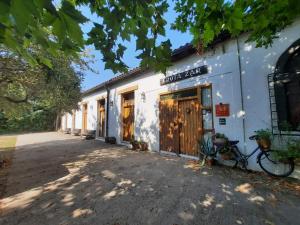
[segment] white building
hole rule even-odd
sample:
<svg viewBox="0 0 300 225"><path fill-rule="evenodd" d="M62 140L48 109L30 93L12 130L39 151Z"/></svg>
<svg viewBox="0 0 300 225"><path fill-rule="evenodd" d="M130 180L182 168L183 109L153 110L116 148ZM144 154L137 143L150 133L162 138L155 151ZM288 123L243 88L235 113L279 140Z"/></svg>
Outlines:
<svg viewBox="0 0 300 225"><path fill-rule="evenodd" d="M297 21L279 34L279 38L274 40L272 47L266 48L256 48L254 43L245 43L247 33L237 38L221 37L212 44L211 49L199 56L191 45L183 46L173 52L173 65L167 69L166 75L149 70L134 69L86 91L80 105L80 110L75 113L74 121L72 124L72 115L64 116L62 123L63 127L92 130L96 130L96 137L114 136L119 144L126 143L132 138L148 142L150 151L163 151L176 152L183 155L197 156L197 141L201 136L211 132L223 133L231 139L240 141L238 145L242 152L249 153L256 147L256 143L248 139L256 130L269 128L276 134L280 132L284 133L278 124L287 120L293 127L292 135L300 135L300 73L300 45L300 21ZM256 158L252 157L249 163L250 168L257 169ZM290 74L284 77L279 74Z"/></svg>

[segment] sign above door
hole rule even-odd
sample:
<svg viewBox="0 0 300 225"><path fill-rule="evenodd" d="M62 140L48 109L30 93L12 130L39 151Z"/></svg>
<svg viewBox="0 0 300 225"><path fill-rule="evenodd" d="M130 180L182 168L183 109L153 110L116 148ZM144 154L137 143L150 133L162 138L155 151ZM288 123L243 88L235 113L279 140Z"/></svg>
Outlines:
<svg viewBox="0 0 300 225"><path fill-rule="evenodd" d="M160 80L160 85L163 85L175 82L197 76L208 73L208 67L205 65L198 67L187 71L172 75L164 78Z"/></svg>

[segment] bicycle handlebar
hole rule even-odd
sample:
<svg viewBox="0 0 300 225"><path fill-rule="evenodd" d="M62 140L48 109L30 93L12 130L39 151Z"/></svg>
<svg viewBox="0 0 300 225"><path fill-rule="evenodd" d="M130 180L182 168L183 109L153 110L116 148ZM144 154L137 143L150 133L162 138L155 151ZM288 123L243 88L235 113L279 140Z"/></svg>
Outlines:
<svg viewBox="0 0 300 225"><path fill-rule="evenodd" d="M259 137L257 135L253 135L248 138L251 140L255 140Z"/></svg>

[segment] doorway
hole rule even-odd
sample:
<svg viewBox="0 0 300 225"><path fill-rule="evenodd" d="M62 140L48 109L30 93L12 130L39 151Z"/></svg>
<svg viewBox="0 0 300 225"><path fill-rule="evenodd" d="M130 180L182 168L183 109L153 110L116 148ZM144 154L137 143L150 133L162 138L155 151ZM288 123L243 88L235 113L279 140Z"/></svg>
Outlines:
<svg viewBox="0 0 300 225"><path fill-rule="evenodd" d="M210 91L212 86L207 85L195 88L191 88L165 94L160 95L159 113L160 127L160 149L164 151L175 152L173 153L194 156L198 156L198 141L207 131L211 132L214 127L203 124L203 118L212 113L211 105L211 93ZM210 98L209 102L207 98Z"/></svg>
<svg viewBox="0 0 300 225"><path fill-rule="evenodd" d="M87 104L83 104L82 115L82 132L85 132L87 129L87 112L88 114L87 109Z"/></svg>
<svg viewBox="0 0 300 225"><path fill-rule="evenodd" d="M74 110L72 110L72 129L73 131L76 129L76 125L75 127L76 123L76 111Z"/></svg>
<svg viewBox="0 0 300 225"><path fill-rule="evenodd" d="M104 137L105 135L105 99L102 99L98 101L98 136L100 137Z"/></svg>
<svg viewBox="0 0 300 225"><path fill-rule="evenodd" d="M122 140L125 141L129 141L134 138L134 92L130 92L122 94L122 112L121 117L123 126L122 127Z"/></svg>

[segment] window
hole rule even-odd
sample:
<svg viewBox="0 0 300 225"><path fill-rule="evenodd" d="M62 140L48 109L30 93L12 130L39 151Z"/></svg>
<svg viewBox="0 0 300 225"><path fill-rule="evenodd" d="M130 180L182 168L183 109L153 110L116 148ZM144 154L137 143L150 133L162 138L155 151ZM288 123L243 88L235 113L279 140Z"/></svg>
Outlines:
<svg viewBox="0 0 300 225"><path fill-rule="evenodd" d="M287 130L300 131L300 79L287 79L283 81L277 81L274 86L275 92L276 104L279 126L280 130Z"/></svg>
<svg viewBox="0 0 300 225"><path fill-rule="evenodd" d="M160 99L162 100L173 99L177 99L186 98L190 97L197 96L197 89L195 88L191 89L189 89L175 92L168 94L161 95Z"/></svg>
<svg viewBox="0 0 300 225"><path fill-rule="evenodd" d="M300 41L299 44L289 48L279 59L277 65L277 73L275 73L273 78L275 95L276 107L278 123L278 126L281 131L300 131Z"/></svg>
<svg viewBox="0 0 300 225"><path fill-rule="evenodd" d="M202 117L203 127L204 133L209 132L211 132L213 129L213 123L212 104L212 93L211 86L206 86L200 88L202 111Z"/></svg>

